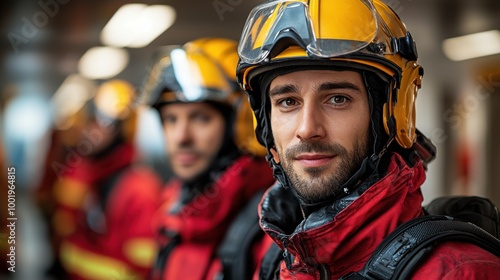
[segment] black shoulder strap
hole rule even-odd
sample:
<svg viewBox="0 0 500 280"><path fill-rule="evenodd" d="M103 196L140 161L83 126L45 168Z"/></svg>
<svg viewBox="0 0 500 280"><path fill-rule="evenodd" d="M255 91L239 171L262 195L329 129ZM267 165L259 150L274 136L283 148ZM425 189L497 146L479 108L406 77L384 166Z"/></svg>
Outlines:
<svg viewBox="0 0 500 280"><path fill-rule="evenodd" d="M223 265L223 275L222 279L251 279L254 272L252 268L253 261L251 252L254 241L264 234L259 225L258 220L258 205L263 195L263 192L259 192L248 202L240 213L236 216L227 232L222 244L219 246L218 253Z"/></svg>
<svg viewBox="0 0 500 280"><path fill-rule="evenodd" d="M400 226L393 232L379 245L361 271L344 276L340 279L408 279L416 266L432 249L436 244L449 241L458 241L471 243L484 249L500 257L500 241L476 225L467 222L456 220L448 216L429 215L420 217L412 220Z"/></svg>

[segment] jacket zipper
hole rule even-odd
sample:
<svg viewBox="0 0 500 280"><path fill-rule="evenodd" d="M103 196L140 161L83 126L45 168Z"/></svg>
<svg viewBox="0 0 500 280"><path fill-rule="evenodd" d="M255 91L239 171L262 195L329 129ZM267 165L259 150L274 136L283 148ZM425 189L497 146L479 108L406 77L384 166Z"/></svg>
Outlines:
<svg viewBox="0 0 500 280"><path fill-rule="evenodd" d="M286 236L280 239L282 243L284 248L283 257L284 260L287 268L289 270L291 270L292 265L293 261L292 257L293 257L288 251L288 245L289 241Z"/></svg>
<svg viewBox="0 0 500 280"><path fill-rule="evenodd" d="M291 242L286 238L288 237L282 237L281 240L282 243L284 248L283 256L287 269L290 270L292 269L293 259L293 255L291 255L288 251L288 244ZM320 278L320 280L329 280L330 278L330 272L328 267L324 264L320 264L318 269Z"/></svg>

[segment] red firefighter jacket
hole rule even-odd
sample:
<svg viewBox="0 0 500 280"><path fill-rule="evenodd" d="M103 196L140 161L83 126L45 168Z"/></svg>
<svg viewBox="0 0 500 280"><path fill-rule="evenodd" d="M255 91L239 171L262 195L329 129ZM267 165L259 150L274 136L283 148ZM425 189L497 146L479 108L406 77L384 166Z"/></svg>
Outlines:
<svg viewBox="0 0 500 280"><path fill-rule="evenodd" d="M263 191L274 183L272 172L267 162L261 158L253 158L249 156L241 156L232 163L203 193L199 193L192 201L183 206L181 210L173 213L171 210L178 201L182 183L174 179L165 187L164 202L157 216L158 240L162 249L159 254L153 279L178 279L192 280L214 279L222 272L222 263L218 256L219 246L223 240L227 231L234 219L252 197L258 195L260 200ZM248 254L253 262L253 270L258 265L266 250L272 244L261 231L259 239L254 243L250 252L241 252L241 254ZM257 205L255 205L255 224L258 228L257 213ZM246 279L242 275L240 279Z"/></svg>
<svg viewBox="0 0 500 280"><path fill-rule="evenodd" d="M75 167L73 171L62 179L56 189L60 203L56 216L63 217L54 222L63 224L58 227L67 229L62 233L59 257L64 267L71 279L146 279L149 273L157 250L152 223L152 217L160 205L161 182L155 173L145 167L133 166L134 148L128 144L124 144L114 149L110 154L96 160L83 159Z"/></svg>
<svg viewBox="0 0 500 280"><path fill-rule="evenodd" d="M303 219L299 206L289 190L285 190L278 184L269 189L262 200L259 210L261 226L285 252L285 257L280 266L280 279L336 279L351 272L361 270L375 249L383 239L399 225L423 214L421 206L423 198L420 188L425 179L425 173L421 162L410 168L398 154L393 154L386 175L361 194L336 215L329 215L332 205L328 205L309 215L307 219ZM494 279L500 275L500 259L478 247L463 243L448 242L438 246L424 263L417 270L411 279Z"/></svg>

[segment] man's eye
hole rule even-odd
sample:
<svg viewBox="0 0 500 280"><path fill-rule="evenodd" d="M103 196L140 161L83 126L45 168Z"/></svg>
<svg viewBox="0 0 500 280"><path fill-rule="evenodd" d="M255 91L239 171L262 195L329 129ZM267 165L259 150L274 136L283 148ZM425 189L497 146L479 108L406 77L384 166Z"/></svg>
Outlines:
<svg viewBox="0 0 500 280"><path fill-rule="evenodd" d="M202 123L207 123L211 120L211 116L210 116L206 114L203 114L199 113L201 114L197 114L192 118L196 121Z"/></svg>
<svg viewBox="0 0 500 280"><path fill-rule="evenodd" d="M288 107L296 105L297 103L294 99L288 98L281 100L277 103L281 106L284 107Z"/></svg>
<svg viewBox="0 0 500 280"><path fill-rule="evenodd" d="M171 116L163 116L162 118L162 122L165 123L175 123L176 119L175 117Z"/></svg>
<svg viewBox="0 0 500 280"><path fill-rule="evenodd" d="M329 101L333 104L338 105L343 104L348 102L350 100L346 97L341 95L335 95L337 96L332 96Z"/></svg>

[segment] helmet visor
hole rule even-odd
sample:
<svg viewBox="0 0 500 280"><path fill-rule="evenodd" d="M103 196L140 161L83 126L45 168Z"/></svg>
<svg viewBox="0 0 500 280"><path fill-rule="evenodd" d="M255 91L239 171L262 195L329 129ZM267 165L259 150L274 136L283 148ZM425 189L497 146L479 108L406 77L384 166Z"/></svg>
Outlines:
<svg viewBox="0 0 500 280"><path fill-rule="evenodd" d="M288 43L290 39L306 50L311 57L327 58L339 56L355 52L364 48L374 41L378 31L377 19L375 10L370 0L337 0L323 1L277 0L260 5L253 9L249 15L238 46L238 53L242 62L252 64L264 61L281 40ZM310 2L319 2L313 6Z"/></svg>
<svg viewBox="0 0 500 280"><path fill-rule="evenodd" d="M174 49L170 54L173 69L172 74L176 77L171 77L177 82L178 88L171 88L175 91L179 101L188 102L192 102L210 100L214 101L227 102L228 97L234 91L229 80L224 74L222 69L218 67L216 63L201 53L196 53L188 54L182 49Z"/></svg>

